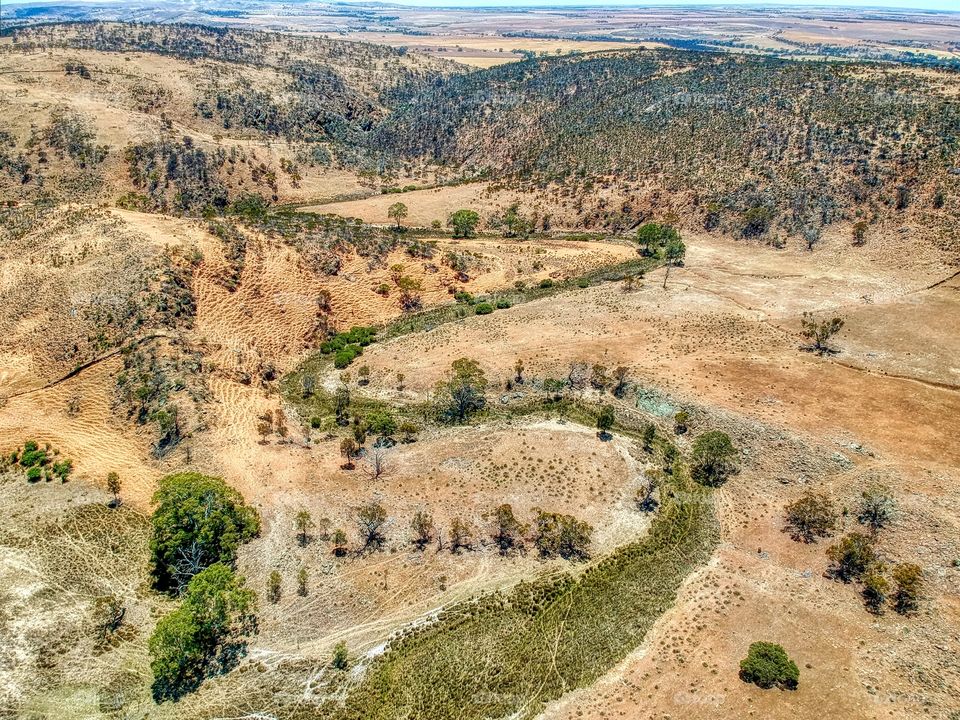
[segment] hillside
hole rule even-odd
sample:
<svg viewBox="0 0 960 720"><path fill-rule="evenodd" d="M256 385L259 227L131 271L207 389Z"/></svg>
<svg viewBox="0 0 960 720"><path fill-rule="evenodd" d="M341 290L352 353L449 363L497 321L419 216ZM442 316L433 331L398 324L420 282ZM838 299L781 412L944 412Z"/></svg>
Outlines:
<svg viewBox="0 0 960 720"><path fill-rule="evenodd" d="M960 106L956 73L901 70L878 65L841 65L687 52L642 50L526 61L453 77L426 90L416 86L408 88L408 100L375 131L373 145L407 158L424 158L467 175L510 179L536 185L556 181L579 201L600 183L619 186L623 205L607 209L607 225L618 223L617 213L640 220L638 207L653 194L660 202L660 213L675 211L687 221L748 236L766 236L771 225L813 244L830 224L907 213L947 232L951 246L957 240L955 215L943 210L955 204L960 186Z"/></svg>
<svg viewBox="0 0 960 720"><path fill-rule="evenodd" d="M959 75L907 65L827 64L660 48L535 57L521 34L510 39L529 58L482 72L412 51L319 36L195 25L99 23L28 24L0 35L0 502L0 718L22 720L267 720L598 720L648 718L811 720L955 720L960 712L960 246ZM381 22L390 7L285 5L277 17L173 3L164 12L286 28L284 17L348 17L353 32ZM741 665L759 641L786 653L773 683ZM485 35L484 58L510 54ZM431 12L395 11L428 24Z"/></svg>

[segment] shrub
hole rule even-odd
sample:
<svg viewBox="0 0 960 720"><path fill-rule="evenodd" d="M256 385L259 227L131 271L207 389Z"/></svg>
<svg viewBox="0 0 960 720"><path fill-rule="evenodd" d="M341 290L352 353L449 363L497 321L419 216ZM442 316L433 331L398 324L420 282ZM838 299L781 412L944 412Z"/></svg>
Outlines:
<svg viewBox="0 0 960 720"><path fill-rule="evenodd" d="M730 474L735 473L738 468L736 458L737 452L727 434L721 431L708 431L697 437L692 446L691 461L691 471L693 478L705 485L714 486L722 484Z"/></svg>
<svg viewBox="0 0 960 720"><path fill-rule="evenodd" d="M860 579L867 569L879 560L870 537L861 533L854 532L847 535L828 549L827 556L835 564L831 571L836 577L846 582L856 579Z"/></svg>
<svg viewBox="0 0 960 720"><path fill-rule="evenodd" d="M548 289L554 287L554 281L550 278L545 278L539 282L538 286L542 289Z"/></svg>
<svg viewBox="0 0 960 720"><path fill-rule="evenodd" d="M473 295L466 291L460 291L456 292L454 296L456 302L464 304L473 305L476 301Z"/></svg>
<svg viewBox="0 0 960 720"><path fill-rule="evenodd" d="M511 305L510 301L505 298L499 298L496 303L496 309L510 309Z"/></svg>
<svg viewBox="0 0 960 720"><path fill-rule="evenodd" d="M494 307L490 303L486 302L481 302L475 305L475 314L480 315L484 315L492 313L494 311Z"/></svg>
<svg viewBox="0 0 960 720"><path fill-rule="evenodd" d="M331 663L333 668L339 670L346 670L348 666L348 651L345 643L342 641L335 644Z"/></svg>
<svg viewBox="0 0 960 720"><path fill-rule="evenodd" d="M863 574L862 579L863 588L862 592L865 605L869 611L875 614L880 614L887 597L889 589L889 583L884 574L884 567L881 563L877 563L872 566Z"/></svg>
<svg viewBox="0 0 960 720"><path fill-rule="evenodd" d="M790 659L781 645L762 641L751 643L747 657L741 661L739 675L743 681L755 684L762 688L779 687L785 689L796 689L799 679L799 670L796 664Z"/></svg>
<svg viewBox="0 0 960 720"><path fill-rule="evenodd" d="M245 505L240 494L218 478L188 472L171 475L162 479L152 501L158 506L152 517L152 536L150 542L151 561L155 587L161 590L180 592L193 576L215 563L233 566L239 545L260 533L260 520L256 510Z"/></svg>
<svg viewBox="0 0 960 720"><path fill-rule="evenodd" d="M901 614L911 614L917 610L922 595L923 585L923 572L921 567L912 563L902 563L895 567L892 574L896 587L894 594L894 609Z"/></svg>
<svg viewBox="0 0 960 720"><path fill-rule="evenodd" d="M535 544L542 555L546 557L559 556L565 559L585 559L589 557L588 549L591 539L593 528L585 522L578 520L572 516L546 512L539 510L537 511Z"/></svg>
<svg viewBox="0 0 960 720"><path fill-rule="evenodd" d="M244 587L244 581L223 564L214 564L195 575L186 587L181 607L160 619L149 641L154 698L158 701L176 699L198 687L206 676L231 669L245 652L244 637L254 630L255 597L253 593Z"/></svg>
<svg viewBox="0 0 960 720"><path fill-rule="evenodd" d="M393 435L397 430L397 422L393 414L388 411L383 410L381 411L374 411L368 414L365 419L369 432L382 437L387 437Z"/></svg>
<svg viewBox="0 0 960 720"><path fill-rule="evenodd" d="M896 512L896 502L888 488L878 486L867 489L862 494L858 510L858 521L875 532L881 529L891 522Z"/></svg>
<svg viewBox="0 0 960 720"><path fill-rule="evenodd" d="M359 345L351 344L336 352L334 359L334 367L338 369L343 369L353 362L354 359L362 354L362 349Z"/></svg>
<svg viewBox="0 0 960 720"><path fill-rule="evenodd" d="M793 538L809 543L814 541L816 537L824 537L828 536L836 524L837 514L830 498L823 494L808 492L786 507L786 518L788 527L792 532Z"/></svg>

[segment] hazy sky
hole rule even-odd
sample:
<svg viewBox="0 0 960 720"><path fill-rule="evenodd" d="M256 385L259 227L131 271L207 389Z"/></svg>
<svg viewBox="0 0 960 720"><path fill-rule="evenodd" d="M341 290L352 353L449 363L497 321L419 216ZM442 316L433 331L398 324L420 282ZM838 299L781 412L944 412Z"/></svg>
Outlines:
<svg viewBox="0 0 960 720"><path fill-rule="evenodd" d="M845 0L841 2L824 2L824 0L771 0L767 2L758 2L754 0L654 0L650 2L639 2L635 0L385 0L396 4L442 7L490 7L571 6L607 6L611 5L646 6L669 5L673 6L700 5L727 6L731 5L790 6L801 6L827 8L848 7L871 8L897 8L960 11L960 0Z"/></svg>

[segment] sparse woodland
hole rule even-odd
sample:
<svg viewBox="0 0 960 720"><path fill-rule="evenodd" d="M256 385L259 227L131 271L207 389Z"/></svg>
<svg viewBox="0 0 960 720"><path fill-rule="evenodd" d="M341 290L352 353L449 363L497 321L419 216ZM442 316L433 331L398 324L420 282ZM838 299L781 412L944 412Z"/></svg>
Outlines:
<svg viewBox="0 0 960 720"><path fill-rule="evenodd" d="M312 35L174 23L60 22L13 26L0 43L0 196L0 590L0 716L39 717L47 707L70 708L65 717L479 720L488 718L673 716L707 706L724 716L822 712L818 698L836 692L839 716L881 701L895 718L955 703L960 668L948 613L960 563L955 525L955 369L948 361L960 253L960 80L943 67L851 62L841 64L707 51L705 44L665 40L672 47L536 56L480 70L405 49ZM356 218L329 211L337 203L368 203ZM372 24L374 11L349 10Z"/></svg>

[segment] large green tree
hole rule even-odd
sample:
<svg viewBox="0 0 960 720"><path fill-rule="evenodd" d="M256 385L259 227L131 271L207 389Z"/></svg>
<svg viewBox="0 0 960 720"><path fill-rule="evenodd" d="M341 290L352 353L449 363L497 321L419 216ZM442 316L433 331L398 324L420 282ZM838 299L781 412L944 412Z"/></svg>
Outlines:
<svg viewBox="0 0 960 720"><path fill-rule="evenodd" d="M176 699L198 687L208 675L225 672L235 666L245 651L245 637L255 630L255 594L245 587L243 578L237 576L224 564L216 563L196 574L187 585L179 608L160 619L148 643L153 675L153 694L157 701Z"/></svg>
<svg viewBox="0 0 960 720"><path fill-rule="evenodd" d="M164 591L179 593L196 574L215 563L233 566L239 545L260 533L260 520L256 511L245 504L241 495L218 478L194 473L179 473L163 478L153 500L157 507L152 517L152 536L150 542L151 561L155 587Z"/></svg>
<svg viewBox="0 0 960 720"><path fill-rule="evenodd" d="M476 229L480 219L479 215L475 211L466 209L460 209L453 213L448 220L448 226L453 227L453 238L467 238L474 237Z"/></svg>

